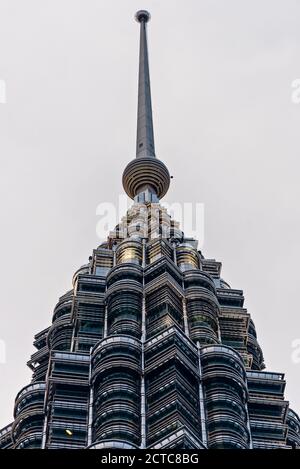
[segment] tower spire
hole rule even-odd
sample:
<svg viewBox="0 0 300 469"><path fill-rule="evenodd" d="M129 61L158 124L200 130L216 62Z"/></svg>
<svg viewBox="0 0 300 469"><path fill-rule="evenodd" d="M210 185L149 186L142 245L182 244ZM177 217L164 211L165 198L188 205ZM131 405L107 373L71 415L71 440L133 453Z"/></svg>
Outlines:
<svg viewBox="0 0 300 469"><path fill-rule="evenodd" d="M169 187L170 181L170 177L168 169L159 159L155 157L154 138L152 115L151 95L149 69L146 24L150 19L150 13L144 10L141 10L136 13L135 18L140 24L140 42L139 65L138 105L137 122L137 131L136 158L127 165L123 173L123 186L128 196L139 203L158 202L166 193Z"/></svg>
<svg viewBox="0 0 300 469"><path fill-rule="evenodd" d="M150 156L155 157L154 135L153 126L151 94L150 78L149 67L148 50L146 24L150 20L151 16L149 12L145 10L141 10L136 13L135 17L136 21L140 23L140 40L139 63L139 73L138 96L137 127L136 156L139 157L145 157Z"/></svg>

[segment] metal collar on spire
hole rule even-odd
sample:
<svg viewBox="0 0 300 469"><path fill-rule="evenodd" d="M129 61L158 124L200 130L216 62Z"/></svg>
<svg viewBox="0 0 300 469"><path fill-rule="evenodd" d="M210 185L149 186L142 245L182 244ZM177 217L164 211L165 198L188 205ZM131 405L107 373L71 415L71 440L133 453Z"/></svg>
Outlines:
<svg viewBox="0 0 300 469"><path fill-rule="evenodd" d="M138 97L137 128L136 157L148 157L150 156L155 157L154 135L153 126L151 96L150 79L149 69L148 50L147 39L146 24L150 19L150 13L145 10L141 10L136 13L135 18L140 24L140 41L139 64L139 74Z"/></svg>

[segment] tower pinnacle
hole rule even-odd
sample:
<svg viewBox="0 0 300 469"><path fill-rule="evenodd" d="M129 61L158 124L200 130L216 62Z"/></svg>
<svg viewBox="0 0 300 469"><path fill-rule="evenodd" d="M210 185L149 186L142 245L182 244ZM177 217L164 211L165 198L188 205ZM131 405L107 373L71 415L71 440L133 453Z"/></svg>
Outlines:
<svg viewBox="0 0 300 469"><path fill-rule="evenodd" d="M146 24L150 19L150 13L145 10L141 10L136 13L135 18L140 24L140 40L139 63L139 73L138 96L137 128L136 155L138 157L145 157L150 156L155 157L154 137L152 111L149 66L148 52L147 37Z"/></svg>
<svg viewBox="0 0 300 469"><path fill-rule="evenodd" d="M146 10L140 10L136 12L135 17L136 21L140 23L143 22L147 23L146 22L150 21L151 17L150 13Z"/></svg>
<svg viewBox="0 0 300 469"><path fill-rule="evenodd" d="M156 202L165 195L169 187L170 181L170 177L168 169L161 161L157 159L155 153L152 112L150 78L148 52L146 25L150 19L150 13L145 10L141 10L136 13L135 18L140 25L139 75L138 86L137 136L136 149L136 158L128 164L123 173L123 186L128 196L138 202Z"/></svg>

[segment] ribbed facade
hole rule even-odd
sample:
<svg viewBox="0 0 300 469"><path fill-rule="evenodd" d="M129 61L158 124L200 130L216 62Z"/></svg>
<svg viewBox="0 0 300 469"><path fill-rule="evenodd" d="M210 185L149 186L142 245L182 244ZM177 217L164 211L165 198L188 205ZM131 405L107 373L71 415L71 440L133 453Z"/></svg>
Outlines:
<svg viewBox="0 0 300 469"><path fill-rule="evenodd" d="M27 363L32 371L32 382L21 390L16 397L13 422L0 431L0 448L41 448L46 449L75 448L197 448L300 448L300 420L284 398L285 379L282 373L265 371L262 351L258 343L254 324L244 305L243 291L230 287L221 277L221 263L205 257L197 248L197 241L184 234L157 199L167 191L170 176L164 166L155 163L153 132L143 130L143 112L140 108L138 128L138 148L153 148L153 154L137 156L138 164L125 169L123 181L125 189L135 201L125 217L105 241L93 251L88 263L77 270L73 277L72 289L60 298L54 309L51 326L35 336L34 344L36 351ZM139 12L137 18L141 25L141 53L143 60L149 60L142 47L146 47L145 24L149 18L147 12ZM145 79L144 88L150 86L147 66L143 63L140 69L140 80ZM142 106L151 104L150 87ZM149 106L146 113L148 128L152 116Z"/></svg>
<svg viewBox="0 0 300 469"><path fill-rule="evenodd" d="M94 250L89 263L74 273L72 290L62 297L54 309L52 326L36 335L34 344L37 350L28 363L33 371L32 383L22 389L16 397L13 423L0 432L1 447L26 448L87 448L118 447L139 448L283 448L300 447L300 420L284 399L285 382L283 374L264 371L263 355L257 341L254 324L244 306L243 291L232 289L220 278L221 264L212 259L206 259L195 247L195 241L187 238L140 238L135 235L119 240L117 230L109 235L108 241ZM126 216L133 221L145 207L135 203ZM170 233L174 223L169 217Z"/></svg>

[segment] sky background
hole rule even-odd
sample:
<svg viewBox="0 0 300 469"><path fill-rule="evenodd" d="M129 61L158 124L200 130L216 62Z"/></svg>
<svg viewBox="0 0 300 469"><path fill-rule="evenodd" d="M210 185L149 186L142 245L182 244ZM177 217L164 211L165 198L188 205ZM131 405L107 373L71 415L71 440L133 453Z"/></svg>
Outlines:
<svg viewBox="0 0 300 469"><path fill-rule="evenodd" d="M0 339L6 350L6 363L0 363L0 427L11 422L15 394L30 381L30 371L25 364L34 350L32 344L34 334L50 325L53 309L59 297L71 288L71 278L76 269L87 261L92 251L99 243L96 232L96 208L101 201L117 203L119 194L123 193L121 178L124 167L135 155L139 30L132 17L139 8L149 9L152 15L148 33L156 149L157 156L165 162L174 178L166 198L168 202L201 202L205 204L205 240L202 251L205 256L223 262L222 276L234 288L244 289L245 305L255 322L259 341L263 349L267 370L285 372L287 380L286 397L296 411L300 411L299 377L300 359L292 359L293 341L300 340L300 319L298 302L300 249L299 177L300 163L300 105L292 101L292 82L300 76L300 2L296 0L217 0L130 0L107 1L95 0L0 0L0 78L6 82L7 104L0 104L0 263L0 316Z"/></svg>

